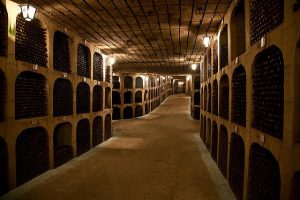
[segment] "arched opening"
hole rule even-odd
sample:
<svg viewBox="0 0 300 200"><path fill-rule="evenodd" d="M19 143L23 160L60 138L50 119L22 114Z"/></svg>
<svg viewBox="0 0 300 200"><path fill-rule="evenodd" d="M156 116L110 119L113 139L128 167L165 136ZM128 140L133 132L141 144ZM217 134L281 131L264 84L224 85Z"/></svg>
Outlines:
<svg viewBox="0 0 300 200"><path fill-rule="evenodd" d="M103 81L103 59L102 55L96 52L95 52L93 56L93 78L94 80Z"/></svg>
<svg viewBox="0 0 300 200"><path fill-rule="evenodd" d="M0 139L0 196L8 192L9 188L8 170L8 152L7 145L5 141L1 136Z"/></svg>
<svg viewBox="0 0 300 200"><path fill-rule="evenodd" d="M218 127L216 122L214 121L213 120L212 127L212 148L211 153L212 157L215 161L216 163L217 161L218 145Z"/></svg>
<svg viewBox="0 0 300 200"><path fill-rule="evenodd" d="M16 79L15 86L15 119L22 119L29 118L47 116L47 103L46 82L46 78L41 74L28 71L24 71L19 74Z"/></svg>
<svg viewBox="0 0 300 200"><path fill-rule="evenodd" d="M59 78L54 82L53 91L53 115L54 117L72 115L73 113L73 92L72 83L67 79Z"/></svg>
<svg viewBox="0 0 300 200"><path fill-rule="evenodd" d="M217 38L214 42L213 47L213 74L216 74L217 73L219 69L218 68L218 41Z"/></svg>
<svg viewBox="0 0 300 200"><path fill-rule="evenodd" d="M223 75L220 80L220 101L219 108L220 116L225 119L229 119L229 80L227 75Z"/></svg>
<svg viewBox="0 0 300 200"><path fill-rule="evenodd" d="M292 199L295 200L300 199L300 192L299 194L300 188L300 171L298 171L294 173L293 180L293 184L292 182L293 188L292 187L293 191L292 195L293 195Z"/></svg>
<svg viewBox="0 0 300 200"><path fill-rule="evenodd" d="M1 69L0 70L0 122L6 121L5 120L6 104L6 91L7 93L6 84L6 80L5 75Z"/></svg>
<svg viewBox="0 0 300 200"><path fill-rule="evenodd" d="M79 43L77 50L77 75L80 76L88 78L92 77L90 75L90 59L91 55L90 50L87 46L80 44Z"/></svg>
<svg viewBox="0 0 300 200"><path fill-rule="evenodd" d="M137 77L136 80L136 88L140 88L143 89L143 79L141 77Z"/></svg>
<svg viewBox="0 0 300 200"><path fill-rule="evenodd" d="M105 136L104 134L105 138L104 136L105 140L106 140L110 139L112 136L111 121L111 116L109 113L107 116L106 114L105 121Z"/></svg>
<svg viewBox="0 0 300 200"><path fill-rule="evenodd" d="M15 56L16 60L20 60L26 62L38 65L42 67L46 67L48 63L47 58L46 30L42 26L39 20L36 18L31 21L27 21L23 18L21 14L18 14L16 21L16 29L15 52Z"/></svg>
<svg viewBox="0 0 300 200"><path fill-rule="evenodd" d="M30 180L43 173L49 169L49 147L48 136L46 130L42 127L33 127L35 128L30 128L23 131L20 134L17 138L16 145L16 182L17 186L18 186Z"/></svg>
<svg viewBox="0 0 300 200"><path fill-rule="evenodd" d="M149 112L149 104L145 104L145 114L148 114Z"/></svg>
<svg viewBox="0 0 300 200"><path fill-rule="evenodd" d="M194 105L200 105L200 92L195 92L194 95Z"/></svg>
<svg viewBox="0 0 300 200"><path fill-rule="evenodd" d="M227 66L228 64L228 28L227 23L223 28L221 33L220 36L220 67L221 69Z"/></svg>
<svg viewBox="0 0 300 200"><path fill-rule="evenodd" d="M124 104L132 104L133 95L132 92L128 91L124 93Z"/></svg>
<svg viewBox="0 0 300 200"><path fill-rule="evenodd" d="M142 91L137 91L135 94L135 103L142 103L143 97Z"/></svg>
<svg viewBox="0 0 300 200"><path fill-rule="evenodd" d="M247 195L249 200L255 200L259 199L268 200L279 200L280 198L281 185L280 170L279 165L277 161L269 150L268 150L256 143L253 143L250 148L249 165L249 170L248 191Z"/></svg>
<svg viewBox="0 0 300 200"><path fill-rule="evenodd" d="M211 108L212 96L212 92L211 83L209 83L208 86L208 99L207 106L208 104L207 109L207 111L211 113Z"/></svg>
<svg viewBox="0 0 300 200"><path fill-rule="evenodd" d="M139 105L135 107L135 117L138 117L143 116L143 107L140 105Z"/></svg>
<svg viewBox="0 0 300 200"><path fill-rule="evenodd" d="M133 117L133 110L131 106L128 106L124 108L123 113L123 119L129 119Z"/></svg>
<svg viewBox="0 0 300 200"><path fill-rule="evenodd" d="M124 88L127 89L132 89L133 87L133 78L130 76L125 76L124 81Z"/></svg>
<svg viewBox="0 0 300 200"><path fill-rule="evenodd" d="M0 25L0 56L7 56L8 40L8 14L6 8L6 6L0 0L0 20L1 18Z"/></svg>
<svg viewBox="0 0 300 200"><path fill-rule="evenodd" d="M80 82L77 87L76 96L76 113L78 114L85 113L89 113L90 111L90 88L88 84L86 83Z"/></svg>
<svg viewBox="0 0 300 200"><path fill-rule="evenodd" d="M246 44L245 39L245 11L244 0L240 0L234 10L232 14L230 26L231 30L231 60L233 60L237 57L244 53L246 48L245 47Z"/></svg>
<svg viewBox="0 0 300 200"><path fill-rule="evenodd" d="M231 188L237 199L238 200L243 200L244 172L245 154L245 150L244 143L242 137L235 133L232 133L231 136L230 149L229 170L229 174L228 181Z"/></svg>
<svg viewBox="0 0 300 200"><path fill-rule="evenodd" d="M300 38L297 43L295 55L295 59L294 76L294 97L295 101L294 106L294 117L293 115L294 123L293 121L294 127L294 143L299 143L300 141L300 124L298 119L300 119L300 79L299 81L300 73Z"/></svg>
<svg viewBox="0 0 300 200"><path fill-rule="evenodd" d="M88 119L81 119L78 123L76 129L76 140L77 152L77 156L79 156L88 151L89 151L90 147L90 124Z"/></svg>
<svg viewBox="0 0 300 200"><path fill-rule="evenodd" d="M72 127L71 123L67 122L66 123L62 123L57 125L54 130L53 140L54 152L54 166L55 168L62 165L67 162L73 158L72 136Z"/></svg>
<svg viewBox="0 0 300 200"><path fill-rule="evenodd" d="M106 87L105 92L105 109L107 109L111 108L111 89L108 87Z"/></svg>
<svg viewBox="0 0 300 200"><path fill-rule="evenodd" d="M109 83L111 82L111 66L107 65L105 69L105 81Z"/></svg>
<svg viewBox="0 0 300 200"><path fill-rule="evenodd" d="M200 89L200 83L201 85L200 80L200 76L195 76L194 79L194 88L195 90Z"/></svg>
<svg viewBox="0 0 300 200"><path fill-rule="evenodd" d="M63 32L57 31L54 33L53 46L53 69L59 71L65 72L67 73L71 73L70 54L69 41L69 37L65 34Z"/></svg>
<svg viewBox="0 0 300 200"><path fill-rule="evenodd" d="M121 79L117 76L113 76L113 89L120 89L120 83L119 79Z"/></svg>
<svg viewBox="0 0 300 200"><path fill-rule="evenodd" d="M250 42L252 46L255 42L256 42L263 36L267 34L273 30L278 26L283 23L284 17L284 0L271 0L257 1L259 0L253 1L254 0L250 1Z"/></svg>
<svg viewBox="0 0 300 200"><path fill-rule="evenodd" d="M148 91L146 90L144 94L144 101L148 101Z"/></svg>
<svg viewBox="0 0 300 200"><path fill-rule="evenodd" d="M283 123L284 95L284 66L283 57L281 51L277 46L271 46L256 55L253 65L253 94L252 98L253 102L253 117L252 126L257 129L278 138L282 139L283 131Z"/></svg>
<svg viewBox="0 0 300 200"><path fill-rule="evenodd" d="M193 116L195 120L200 120L200 108L198 107L194 107L194 116Z"/></svg>
<svg viewBox="0 0 300 200"><path fill-rule="evenodd" d="M120 105L121 103L121 97L119 92L115 91L113 91L112 94L112 101L113 105Z"/></svg>
<svg viewBox="0 0 300 200"><path fill-rule="evenodd" d="M204 91L204 106L203 104L204 108L204 112L205 111L209 110L207 108L207 100L208 102L207 97L208 96L207 92L208 94L207 87L205 84Z"/></svg>
<svg viewBox="0 0 300 200"><path fill-rule="evenodd" d="M94 118L93 122L92 139L92 146L94 147L102 143L103 141L103 120L101 116L98 116Z"/></svg>
<svg viewBox="0 0 300 200"><path fill-rule="evenodd" d="M212 96L212 111L214 115L218 115L218 84L217 80L214 80L213 83L213 87L212 91L213 89Z"/></svg>
<svg viewBox="0 0 300 200"><path fill-rule="evenodd" d="M120 120L121 119L120 108L118 107L113 107L113 117L112 115L113 120Z"/></svg>
<svg viewBox="0 0 300 200"><path fill-rule="evenodd" d="M95 87L94 85L93 92L93 112L97 112L103 110L103 91L101 86L97 85Z"/></svg>
<svg viewBox="0 0 300 200"><path fill-rule="evenodd" d="M224 177L227 178L227 166L228 148L228 139L227 128L225 126L221 125L220 128L219 146L218 151L218 156L219 154L218 161L218 165Z"/></svg>
<svg viewBox="0 0 300 200"><path fill-rule="evenodd" d="M239 124L245 127L246 127L246 73L244 68L241 64L233 71L232 80L232 109L231 118L232 122Z"/></svg>
<svg viewBox="0 0 300 200"><path fill-rule="evenodd" d="M207 131L206 136L207 137L206 142L206 146L209 151L211 147L211 121L208 117L207 121L206 130Z"/></svg>

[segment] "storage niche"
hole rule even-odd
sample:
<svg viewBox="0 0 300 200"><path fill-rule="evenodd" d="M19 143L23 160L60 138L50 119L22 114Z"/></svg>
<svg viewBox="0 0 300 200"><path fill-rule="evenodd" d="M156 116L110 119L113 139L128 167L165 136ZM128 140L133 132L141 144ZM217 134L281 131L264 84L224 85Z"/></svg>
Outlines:
<svg viewBox="0 0 300 200"><path fill-rule="evenodd" d="M212 91L213 89L212 98L212 112L214 115L218 115L218 84L217 80L214 80L213 82L213 86Z"/></svg>
<svg viewBox="0 0 300 200"><path fill-rule="evenodd" d="M200 76L195 76L194 79L194 88L195 90L199 90L200 88L200 84L201 84L200 80Z"/></svg>
<svg viewBox="0 0 300 200"><path fill-rule="evenodd" d="M218 165L224 177L227 178L227 166L228 148L228 137L227 130L225 126L221 125L220 128L219 146L218 151Z"/></svg>
<svg viewBox="0 0 300 200"><path fill-rule="evenodd" d="M27 21L23 18L21 14L19 14L16 19L16 28L15 51L15 56L16 60L20 60L26 62L38 65L42 67L46 67L48 62L47 59L47 53L46 34L46 30L42 26L39 20L36 18L31 21Z"/></svg>
<svg viewBox="0 0 300 200"><path fill-rule="evenodd" d="M136 88L140 88L143 89L143 79L141 77L137 77L136 80Z"/></svg>
<svg viewBox="0 0 300 200"><path fill-rule="evenodd" d="M206 127L206 146L209 151L211 147L211 121L208 117Z"/></svg>
<svg viewBox="0 0 300 200"><path fill-rule="evenodd" d="M94 118L93 122L92 139L92 146L94 147L102 143L103 141L103 120L101 116L98 116Z"/></svg>
<svg viewBox="0 0 300 200"><path fill-rule="evenodd" d="M95 52L93 56L93 78L94 80L103 81L103 59L102 55L96 52Z"/></svg>
<svg viewBox="0 0 300 200"><path fill-rule="evenodd" d="M21 119L46 116L47 114L47 103L46 82L46 78L41 74L28 71L24 71L19 74L16 79L15 86L15 116L16 120Z"/></svg>
<svg viewBox="0 0 300 200"><path fill-rule="evenodd" d="M241 64L233 71L232 80L232 101L231 118L232 122L236 123L245 127L246 127L246 73L244 68Z"/></svg>
<svg viewBox="0 0 300 200"><path fill-rule="evenodd" d="M17 186L18 186L30 180L43 173L49 169L49 147L48 136L46 130L42 127L33 127L35 128L30 128L23 131L20 134L17 138L16 145L16 182Z"/></svg>
<svg viewBox="0 0 300 200"><path fill-rule="evenodd" d="M137 91L135 94L135 103L142 103L143 98L142 91Z"/></svg>
<svg viewBox="0 0 300 200"><path fill-rule="evenodd" d="M143 107L140 105L139 105L135 107L135 117L139 117L143 115Z"/></svg>
<svg viewBox="0 0 300 200"><path fill-rule="evenodd" d="M195 92L194 95L194 105L200 105L200 92Z"/></svg>
<svg viewBox="0 0 300 200"><path fill-rule="evenodd" d="M249 200L279 200L280 198L281 183L280 172L279 164L278 163L270 151L264 148L255 142L254 144L252 144L250 149L249 164L249 174L248 191L247 195Z"/></svg>
<svg viewBox="0 0 300 200"><path fill-rule="evenodd" d="M223 75L220 80L220 97L219 112L220 116L225 119L229 119L229 82L228 77L227 75Z"/></svg>
<svg viewBox="0 0 300 200"><path fill-rule="evenodd" d="M101 86L97 85L95 87L94 85L93 92L93 112L97 112L103 110L103 91Z"/></svg>
<svg viewBox="0 0 300 200"><path fill-rule="evenodd" d="M90 111L90 88L88 84L86 83L80 82L77 87L76 96L76 110L77 114L85 113L89 113Z"/></svg>
<svg viewBox="0 0 300 200"><path fill-rule="evenodd" d="M62 165L67 162L73 158L72 136L72 127L71 123L67 122L66 123L62 123L57 125L54 130L53 140L54 152L54 166L55 168Z"/></svg>
<svg viewBox="0 0 300 200"><path fill-rule="evenodd" d="M92 77L90 75L90 63L91 55L90 50L87 46L80 44L79 43L77 50L77 75L80 76L88 78Z"/></svg>
<svg viewBox="0 0 300 200"><path fill-rule="evenodd" d="M113 89L120 89L120 83L119 79L121 79L117 76L113 76Z"/></svg>
<svg viewBox="0 0 300 200"><path fill-rule="evenodd" d="M228 28L227 23L223 28L221 33L220 36L220 69L221 69L228 65Z"/></svg>
<svg viewBox="0 0 300 200"><path fill-rule="evenodd" d="M113 105L120 105L121 103L121 97L119 92L115 91L113 91L112 94L112 101Z"/></svg>
<svg viewBox="0 0 300 200"><path fill-rule="evenodd" d="M124 108L123 113L123 119L131 119L133 116L133 110L131 106L128 106Z"/></svg>
<svg viewBox="0 0 300 200"><path fill-rule="evenodd" d="M195 120L200 120L200 108L198 107L194 107L194 112L193 110L194 114L193 116Z"/></svg>
<svg viewBox="0 0 300 200"><path fill-rule="evenodd" d="M105 140L111 139L110 138L112 137L112 133L111 120L111 116L109 113L107 116L106 114L105 121L105 138L104 136Z"/></svg>
<svg viewBox="0 0 300 200"><path fill-rule="evenodd" d="M107 87L105 89L105 109L107 109L111 108L111 101L112 103L111 96L111 88Z"/></svg>
<svg viewBox="0 0 300 200"><path fill-rule="evenodd" d="M7 145L5 141L1 136L0 139L0 196L8 192L9 188L8 173L8 152Z"/></svg>
<svg viewBox="0 0 300 200"><path fill-rule="evenodd" d="M62 116L72 115L73 113L73 94L72 83L67 79L59 78L54 82L53 93L53 117Z"/></svg>
<svg viewBox="0 0 300 200"><path fill-rule="evenodd" d="M244 143L242 137L235 133L231 133L230 151L229 168L229 172L228 181L231 188L237 199L238 200L243 200L244 172L245 154L245 150Z"/></svg>
<svg viewBox="0 0 300 200"><path fill-rule="evenodd" d="M133 96L132 92L128 91L124 93L124 104L129 104L133 103L132 98L133 100Z"/></svg>
<svg viewBox="0 0 300 200"><path fill-rule="evenodd" d="M107 65L105 69L105 81L109 83L111 82L111 66Z"/></svg>
<svg viewBox="0 0 300 200"><path fill-rule="evenodd" d="M90 124L88 119L81 119L78 123L76 129L76 140L77 152L77 156L79 156L88 151L89 151L90 147Z"/></svg>
<svg viewBox="0 0 300 200"><path fill-rule="evenodd" d="M53 69L59 71L65 72L67 73L71 73L70 55L69 40L68 36L65 34L59 31L56 31L54 34L53 55Z"/></svg>
<svg viewBox="0 0 300 200"><path fill-rule="evenodd" d="M115 107L114 105L113 110L113 117L112 115L114 121L115 120L120 120L121 118L121 113L119 112L121 112L119 107Z"/></svg>
<svg viewBox="0 0 300 200"><path fill-rule="evenodd" d="M216 161L214 162L217 162L218 146L218 127L216 122L214 121L213 120L212 127L212 145L211 154L212 158Z"/></svg>
<svg viewBox="0 0 300 200"><path fill-rule="evenodd" d="M133 80L131 76L125 76L124 81L124 88L127 89L132 89L133 87Z"/></svg>
<svg viewBox="0 0 300 200"><path fill-rule="evenodd" d="M5 121L6 103L6 91L7 93L6 84L6 80L5 75L1 69L0 70L0 122L1 122Z"/></svg>
<svg viewBox="0 0 300 200"><path fill-rule="evenodd" d="M218 71L218 54L219 56L218 51L218 40L216 39L213 44L213 74L216 74Z"/></svg>
<svg viewBox="0 0 300 200"><path fill-rule="evenodd" d="M282 139L283 133L283 126L284 92L284 68L283 57L281 52L279 48L275 46L271 46L261 52L255 57L253 65L253 117L252 126L257 129L278 138Z"/></svg>
<svg viewBox="0 0 300 200"><path fill-rule="evenodd" d="M6 6L0 1L0 35L0 56L7 56L8 38L8 14L6 8Z"/></svg>
<svg viewBox="0 0 300 200"><path fill-rule="evenodd" d="M211 83L209 83L208 86L208 95L207 110L210 114L211 112L211 108L212 96Z"/></svg>

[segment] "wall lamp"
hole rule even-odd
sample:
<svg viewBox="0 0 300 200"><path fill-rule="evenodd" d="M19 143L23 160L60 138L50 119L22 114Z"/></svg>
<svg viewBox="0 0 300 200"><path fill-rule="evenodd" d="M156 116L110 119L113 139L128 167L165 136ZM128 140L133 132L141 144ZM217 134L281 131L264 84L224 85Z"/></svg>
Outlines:
<svg viewBox="0 0 300 200"><path fill-rule="evenodd" d="M20 6L19 4L23 18L27 21L32 21L34 18L36 14L37 9L33 6L29 4L21 4Z"/></svg>

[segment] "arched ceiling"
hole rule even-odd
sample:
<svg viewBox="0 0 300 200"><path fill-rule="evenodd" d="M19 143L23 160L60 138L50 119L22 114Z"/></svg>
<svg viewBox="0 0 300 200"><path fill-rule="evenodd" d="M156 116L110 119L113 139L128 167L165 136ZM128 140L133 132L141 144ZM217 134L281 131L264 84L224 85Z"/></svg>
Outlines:
<svg viewBox="0 0 300 200"><path fill-rule="evenodd" d="M199 63L201 59L201 54L204 50L202 39L206 34L212 35L216 32L219 25L232 0L30 0L30 3L37 7L39 11L66 27L71 29L88 41L98 46L104 54L108 55L113 54L117 60L113 71L128 72L158 73L163 74L186 74L192 72L190 65L193 63ZM14 0L18 3L27 3L27 0Z"/></svg>

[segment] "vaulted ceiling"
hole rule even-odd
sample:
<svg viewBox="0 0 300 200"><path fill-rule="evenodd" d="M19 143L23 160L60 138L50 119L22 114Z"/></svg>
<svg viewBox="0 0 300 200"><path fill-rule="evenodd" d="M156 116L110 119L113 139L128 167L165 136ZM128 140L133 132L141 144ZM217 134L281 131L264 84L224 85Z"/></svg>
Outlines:
<svg viewBox="0 0 300 200"><path fill-rule="evenodd" d="M201 54L204 50L202 39L206 34L213 35L216 31L223 17L232 0L31 0L30 3L34 5L43 13L64 26L68 27L88 41L98 46L104 54L108 55L113 54L116 58L117 62L114 66L114 71L129 72L157 73L164 74L186 74L192 72L190 65L193 63L199 63L201 59ZM29 2L26 0L14 0L19 3L24 3Z"/></svg>

